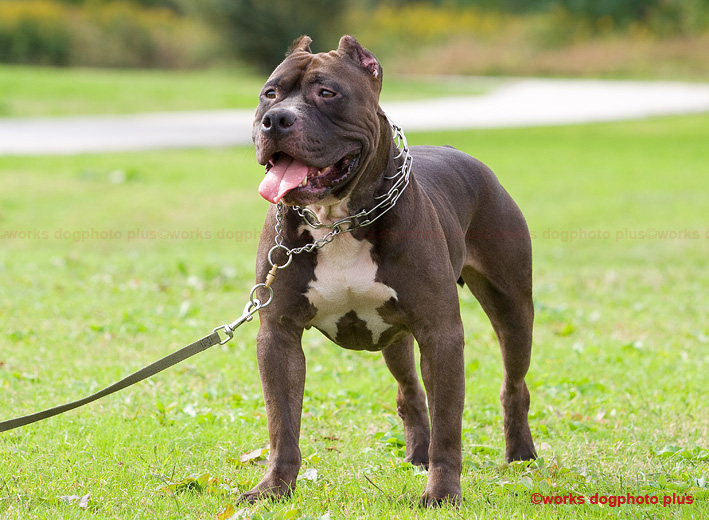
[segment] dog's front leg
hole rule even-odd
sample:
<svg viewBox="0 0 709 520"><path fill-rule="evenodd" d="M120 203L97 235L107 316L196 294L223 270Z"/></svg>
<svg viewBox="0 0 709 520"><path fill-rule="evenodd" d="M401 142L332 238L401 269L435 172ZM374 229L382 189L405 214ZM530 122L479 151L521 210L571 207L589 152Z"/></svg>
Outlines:
<svg viewBox="0 0 709 520"><path fill-rule="evenodd" d="M446 502L459 505L462 499L460 480L462 468L462 418L465 394L464 369L464 337L462 325L459 320L457 325L429 329L423 337L418 337L421 354L421 370L427 394L431 419L431 438L429 450L429 467L427 485L421 500L424 506L431 507Z"/></svg>
<svg viewBox="0 0 709 520"><path fill-rule="evenodd" d="M289 496L295 488L298 474L301 464L301 455L299 447L299 439L306 366L305 359L301 344L302 330L287 328L266 316L262 316L261 326L257 338L257 357L266 409L270 444L268 471L256 487L241 495L241 499L252 502L261 498L277 498Z"/></svg>

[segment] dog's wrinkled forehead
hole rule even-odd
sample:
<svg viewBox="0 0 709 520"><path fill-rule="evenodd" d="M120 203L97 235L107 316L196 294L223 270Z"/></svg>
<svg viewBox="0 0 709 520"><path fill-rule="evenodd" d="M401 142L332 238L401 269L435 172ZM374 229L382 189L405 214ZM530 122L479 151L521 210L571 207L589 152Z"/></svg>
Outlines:
<svg viewBox="0 0 709 520"><path fill-rule="evenodd" d="M337 49L326 53L312 54L310 47L311 39L307 36L303 36L296 40L289 50L285 59L274 71L267 83L277 82L281 85L293 88L305 79L318 78L336 80L356 81L369 87L370 92L378 97L382 84L382 68L375 56L361 45L351 36L343 36Z"/></svg>

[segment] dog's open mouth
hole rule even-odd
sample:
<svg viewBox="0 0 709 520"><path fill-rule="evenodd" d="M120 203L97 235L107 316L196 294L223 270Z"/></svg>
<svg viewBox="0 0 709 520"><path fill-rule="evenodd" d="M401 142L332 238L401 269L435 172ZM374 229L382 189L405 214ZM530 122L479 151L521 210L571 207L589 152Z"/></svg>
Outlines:
<svg viewBox="0 0 709 520"><path fill-rule="evenodd" d="M267 200L275 204L287 195L292 194L288 199L298 203L305 201L309 203L317 201L345 182L358 163L359 155L355 153L347 155L334 164L320 169L306 164L282 152L277 152L270 159L266 165L266 175L259 187L259 193Z"/></svg>

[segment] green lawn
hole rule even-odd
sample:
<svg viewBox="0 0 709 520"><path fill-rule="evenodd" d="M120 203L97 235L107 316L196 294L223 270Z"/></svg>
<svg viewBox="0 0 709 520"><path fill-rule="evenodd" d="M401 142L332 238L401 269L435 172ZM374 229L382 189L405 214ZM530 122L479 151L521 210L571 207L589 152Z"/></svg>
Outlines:
<svg viewBox="0 0 709 520"><path fill-rule="evenodd" d="M66 115L135 113L157 111L205 110L239 108L255 109L258 99L258 93L266 78L241 69L230 69L171 71L167 75L164 71L148 70L66 69L0 65L0 117L59 116ZM450 95L476 95L485 92L493 83L489 80L453 78L443 83L435 79L388 78L385 99L412 99Z"/></svg>
<svg viewBox="0 0 709 520"><path fill-rule="evenodd" d="M257 76L241 70L171 71L168 76L164 71L149 70L70 69L0 65L0 117L51 116L85 114L118 113L136 113L150 111L164 111L255 107L263 79Z"/></svg>
<svg viewBox="0 0 709 520"><path fill-rule="evenodd" d="M476 302L465 290L460 292L466 328L467 407L464 417L464 504L460 510L420 511L416 505L426 477L401 463L401 425L395 413L395 385L379 354L342 351L315 333L305 335L308 374L301 441L305 476L291 502L251 506L245 517L264 518L467 518L704 518L709 516L709 413L705 378L709 371L709 207L706 202L709 191L709 115L571 127L480 131L409 135L410 143L452 144L488 163L521 206L534 235L536 320L535 348L528 380L532 397L531 428L541 457L533 467L505 465L499 390L502 369L494 334ZM252 283L256 239L266 206L255 191L262 173L249 148L32 158L0 158L0 411L4 419L84 396L239 316ZM236 339L138 385L73 413L0 435L0 515L4 518L214 518L239 507L231 490L245 490L264 473L263 465L237 462L240 455L266 445L267 429L255 360L255 322L239 329ZM587 503L595 496L628 496L658 497L660 505L600 506ZM586 496L585 505L533 505L533 496ZM694 504L661 504L674 496L692 496ZM90 496L86 505L58 498Z"/></svg>

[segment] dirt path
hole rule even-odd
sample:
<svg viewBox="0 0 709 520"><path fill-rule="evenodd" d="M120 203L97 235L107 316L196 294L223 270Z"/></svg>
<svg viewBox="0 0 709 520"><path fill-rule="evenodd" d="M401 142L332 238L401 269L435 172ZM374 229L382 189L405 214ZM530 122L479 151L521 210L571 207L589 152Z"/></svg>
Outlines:
<svg viewBox="0 0 709 520"><path fill-rule="evenodd" d="M411 102L391 102L382 105L390 117L406 131L512 127L570 124L643 118L653 116L709 112L709 85L665 82L535 79L509 79L482 96L462 98L445 98ZM214 111L108 116L18 119L0 119L0 155L51 155L174 148L217 147L251 144L252 109Z"/></svg>

